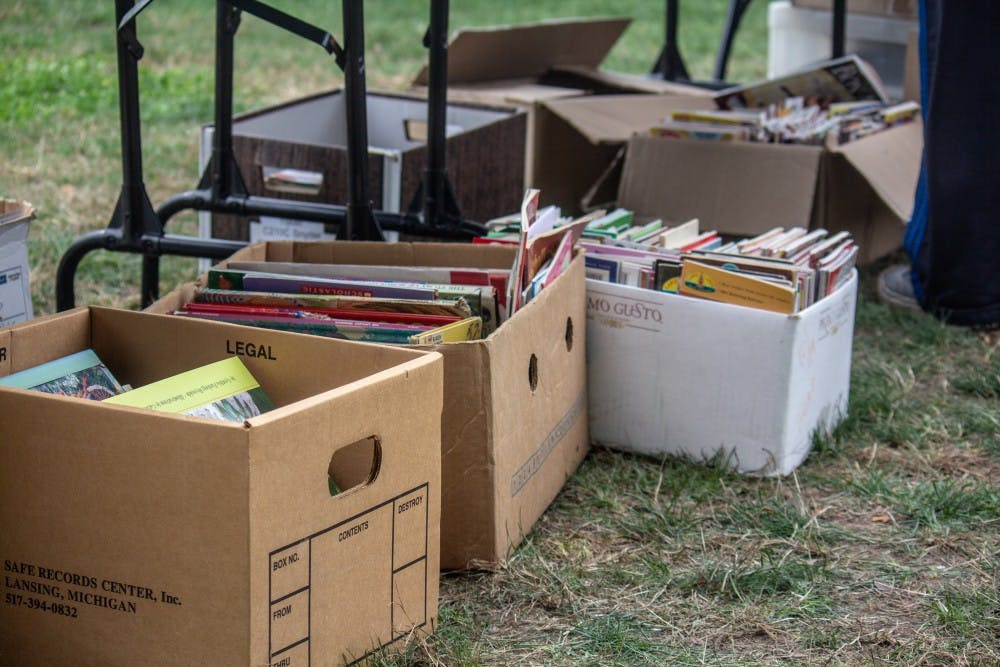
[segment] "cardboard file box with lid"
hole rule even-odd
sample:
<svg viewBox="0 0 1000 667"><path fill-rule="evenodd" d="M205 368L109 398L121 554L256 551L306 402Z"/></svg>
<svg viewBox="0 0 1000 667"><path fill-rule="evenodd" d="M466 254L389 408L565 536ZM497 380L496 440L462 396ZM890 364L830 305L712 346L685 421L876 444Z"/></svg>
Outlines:
<svg viewBox="0 0 1000 667"><path fill-rule="evenodd" d="M777 226L848 230L861 248L860 262L871 262L896 250L901 246L904 227L911 215L922 150L922 125L919 120L834 147L737 142L719 142L634 135L628 142L616 203L644 218L658 217L675 222L699 217L701 228L739 236L752 236Z"/></svg>
<svg viewBox="0 0 1000 667"><path fill-rule="evenodd" d="M34 219L35 211L33 206L27 202L8 199L0 199L0 328L30 319L33 315L29 276L30 269L27 239L30 223Z"/></svg>
<svg viewBox="0 0 1000 667"><path fill-rule="evenodd" d="M0 376L90 347L122 381L139 386L237 353L278 407L241 424L124 407L18 389L0 388L0 554L5 585L0 602L0 663L23 665L331 665L352 661L381 646L395 647L412 634L429 633L436 621L439 561L441 358L435 354L96 307L77 309L0 330ZM328 473L346 490L331 497Z"/></svg>
<svg viewBox="0 0 1000 667"><path fill-rule="evenodd" d="M629 17L589 19L558 19L524 24L458 30L448 44L448 99L521 107L528 111L528 142L525 177L527 186L541 189L544 204L556 204L569 211L578 211L580 198L608 162L607 156L587 145L565 146L565 140L547 117L546 107L553 102L587 96L638 94L680 95L705 97L710 93L699 88L652 77L605 70L599 66L632 21ZM425 66L412 83L419 88L428 85L428 70Z"/></svg>
<svg viewBox="0 0 1000 667"><path fill-rule="evenodd" d="M652 455L673 454L697 460L713 459L746 473L787 475L809 455L814 432L829 432L847 412L854 319L858 278L855 272L839 290L798 314L788 315L623 285L587 280L587 334L591 432L593 443Z"/></svg>
<svg viewBox="0 0 1000 667"><path fill-rule="evenodd" d="M233 151L248 193L252 195L346 205L349 189L347 174L346 103L344 90L334 90L241 115L233 123ZM483 221L518 209L524 189L523 175L526 118L520 110L469 103L449 103L446 112L446 164L448 175L464 218ZM366 99L368 140L369 194L375 209L391 212L406 211L418 189L426 164L427 99L412 95L369 92ZM203 218L202 236L248 240L246 227L232 216L217 214ZM284 168L310 172L321 181L317 190L291 192L267 178ZM212 126L202 130L203 162L210 153Z"/></svg>
<svg viewBox="0 0 1000 667"><path fill-rule="evenodd" d="M562 275L486 339L429 347L444 356L444 403L441 447L442 489L441 564L446 570L493 565L503 562L558 493L588 451L585 351L584 266L580 255ZM247 246L226 261L259 261L510 268L515 254L511 247L433 243L299 242L277 241ZM165 313L192 299L194 284L188 284L156 301L150 308Z"/></svg>

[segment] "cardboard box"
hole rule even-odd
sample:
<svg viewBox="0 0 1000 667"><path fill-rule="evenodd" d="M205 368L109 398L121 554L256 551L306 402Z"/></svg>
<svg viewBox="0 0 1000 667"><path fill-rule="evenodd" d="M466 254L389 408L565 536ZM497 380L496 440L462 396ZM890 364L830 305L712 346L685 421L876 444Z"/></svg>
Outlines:
<svg viewBox="0 0 1000 667"><path fill-rule="evenodd" d="M433 628L437 612L442 362L435 354L96 307L76 309L0 330L0 376L91 347L121 381L137 386L235 354L240 356L278 408L240 424L118 406L31 391L0 388L0 558L4 569L0 621L0 660L3 664L144 665L339 665ZM328 473L346 490L331 498Z"/></svg>
<svg viewBox="0 0 1000 667"><path fill-rule="evenodd" d="M917 27L916 2L899 2L892 0L849 1L845 22L844 53L858 55L875 67L891 100L912 99L903 97L905 53L908 33ZM768 56L767 77L772 78L829 58L832 51L832 17L829 0L794 1L783 0L768 3Z"/></svg>
<svg viewBox="0 0 1000 667"><path fill-rule="evenodd" d="M346 102L343 90L335 90L244 114L233 120L233 152L250 195L339 204L348 203L346 135ZM446 115L446 169L464 218L482 221L518 210L524 189L525 114L519 110L468 103L449 103ZM427 100L418 96L369 92L367 98L367 125L369 149L369 193L375 209L391 212L406 211L417 192L426 166L426 144ZM202 228L202 236L249 240L248 228L237 217L217 214ZM319 187L303 192L270 183L268 177L285 168L309 172L320 181ZM202 146L211 146L211 127L203 129Z"/></svg>
<svg viewBox="0 0 1000 667"><path fill-rule="evenodd" d="M446 569L493 566L505 560L545 510L588 451L585 351L584 269L582 256L576 257L567 271L486 339L427 347L444 355L445 389L441 447L442 483L441 565ZM472 244L329 242L303 243L277 241L247 246L226 261L292 261L296 262L511 268L514 256L513 248ZM185 285L150 306L156 312L168 312L191 300L194 284Z"/></svg>
<svg viewBox="0 0 1000 667"><path fill-rule="evenodd" d="M608 71L600 68L601 63L632 21L628 18L558 19L519 25L457 30L448 46L448 97L452 99L522 107L529 111L525 183L541 190L543 204L557 204L569 212L580 210L580 199L609 162L608 155L615 152L590 141L577 142L575 147L584 151L567 153L566 139L539 108L559 100L595 95L617 95L637 93L706 97L710 91L653 77ZM421 88L428 84L428 69L424 67L412 84Z"/></svg>
<svg viewBox="0 0 1000 667"><path fill-rule="evenodd" d="M703 96L643 94L580 97L542 102L536 108L536 127L542 140L537 143L533 161L535 169L535 186L541 190L541 199L546 204L557 204L568 213L595 208L615 201L622 150L631 136L661 122L672 110L703 109L712 102Z"/></svg>
<svg viewBox="0 0 1000 667"><path fill-rule="evenodd" d="M30 223L35 218L35 208L27 202L8 199L0 199L0 328L33 319L33 307L30 289L30 271L27 240Z"/></svg>
<svg viewBox="0 0 1000 667"><path fill-rule="evenodd" d="M716 459L745 473L787 475L809 455L814 431L829 431L847 413L857 280L857 273L835 293L798 314L788 315L588 279L587 284L587 323L591 434L593 443L653 455L668 453L696 459Z"/></svg>
<svg viewBox="0 0 1000 667"><path fill-rule="evenodd" d="M669 222L699 217L702 228L739 236L756 235L776 226L849 230L861 248L860 262L871 262L894 251L901 246L903 231L911 215L922 150L922 125L918 120L833 148L810 146L672 139L636 135L629 141L616 202L643 217L660 217Z"/></svg>

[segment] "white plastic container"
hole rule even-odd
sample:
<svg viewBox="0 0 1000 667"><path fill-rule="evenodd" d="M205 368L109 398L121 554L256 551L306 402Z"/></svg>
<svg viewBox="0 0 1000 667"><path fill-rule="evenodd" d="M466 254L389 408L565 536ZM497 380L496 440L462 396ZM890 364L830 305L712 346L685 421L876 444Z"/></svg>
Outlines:
<svg viewBox="0 0 1000 667"><path fill-rule="evenodd" d="M832 15L831 11L793 6L789 0L775 0L768 5L768 78L779 76L814 62L829 59L832 51ZM870 63L878 72L890 97L897 100L902 98L906 46L909 33L918 28L918 20L848 12L845 25L845 53L856 53Z"/></svg>

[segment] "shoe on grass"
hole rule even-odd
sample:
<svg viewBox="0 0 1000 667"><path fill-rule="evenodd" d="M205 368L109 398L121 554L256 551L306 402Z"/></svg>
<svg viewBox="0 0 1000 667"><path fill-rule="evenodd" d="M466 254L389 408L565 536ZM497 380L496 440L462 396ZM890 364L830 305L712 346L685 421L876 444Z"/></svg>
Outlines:
<svg viewBox="0 0 1000 667"><path fill-rule="evenodd" d="M919 303L915 298L909 266L900 264L891 266L882 271L878 277L878 294L880 301L894 308L919 313L924 312Z"/></svg>

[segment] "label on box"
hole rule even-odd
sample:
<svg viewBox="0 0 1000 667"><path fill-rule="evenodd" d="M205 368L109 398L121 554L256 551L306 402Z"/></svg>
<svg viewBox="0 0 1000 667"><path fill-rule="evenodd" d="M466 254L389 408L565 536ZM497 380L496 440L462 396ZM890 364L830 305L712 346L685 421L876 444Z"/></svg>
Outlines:
<svg viewBox="0 0 1000 667"><path fill-rule="evenodd" d="M341 660L352 661L404 637L427 622L428 484L416 488L314 533L270 553L269 662L270 667L295 667ZM338 655L339 647L351 646L346 637L339 636L337 619L347 612L354 619L366 619L371 636L367 645L352 647L354 654Z"/></svg>
<svg viewBox="0 0 1000 667"><path fill-rule="evenodd" d="M25 247L23 251L0 257L0 326L6 326L31 319L33 315L28 278L27 252Z"/></svg>

